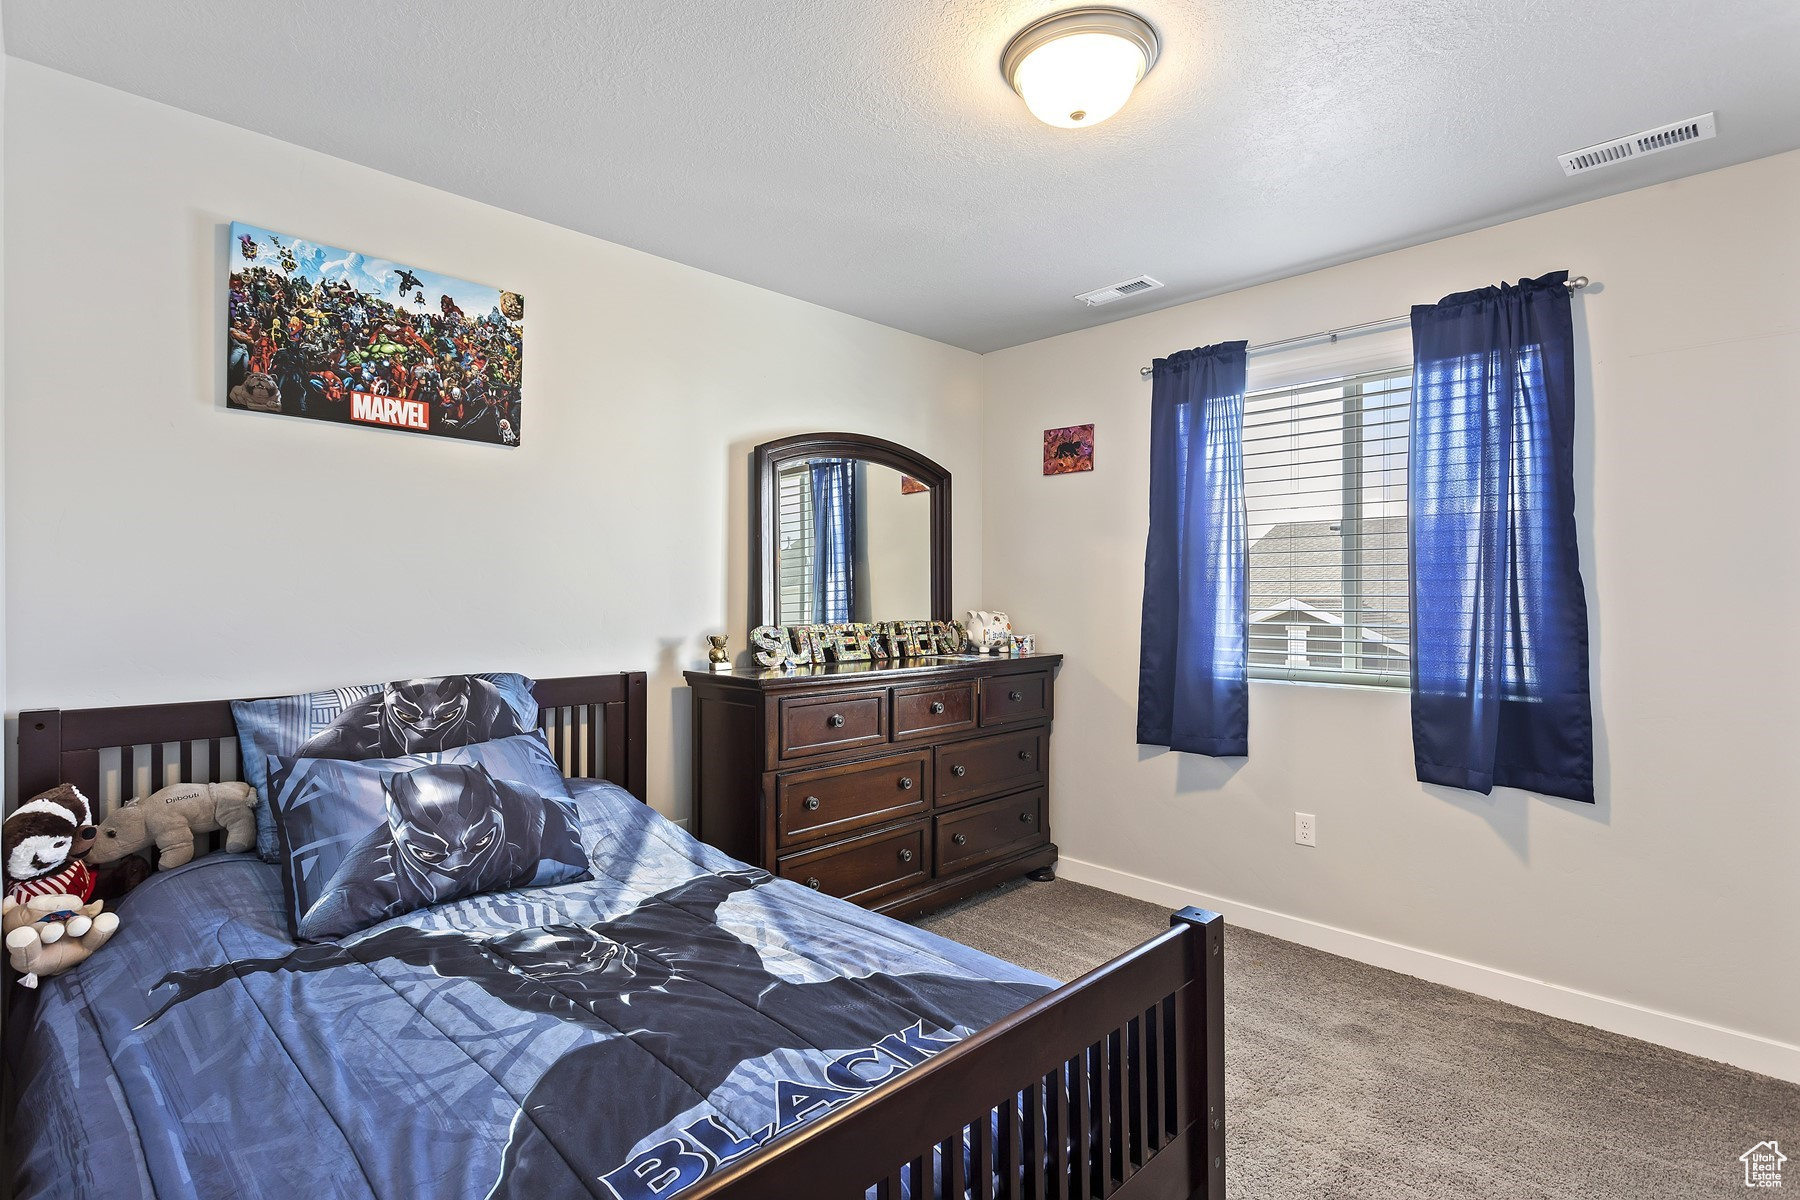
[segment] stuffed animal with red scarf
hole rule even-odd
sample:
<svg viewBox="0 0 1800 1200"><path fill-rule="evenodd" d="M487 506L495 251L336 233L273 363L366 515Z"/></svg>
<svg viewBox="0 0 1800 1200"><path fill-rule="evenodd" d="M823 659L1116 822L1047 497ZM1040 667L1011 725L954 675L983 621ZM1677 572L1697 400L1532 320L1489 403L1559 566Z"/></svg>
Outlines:
<svg viewBox="0 0 1800 1200"><path fill-rule="evenodd" d="M63 894L77 896L85 905L95 891L95 877L84 859L95 841L96 831L91 804L79 789L64 783L19 805L0 826L0 838L3 842L7 895L20 905L37 896Z"/></svg>
<svg viewBox="0 0 1800 1200"><path fill-rule="evenodd" d="M78 788L64 783L19 805L0 825L0 857L4 860L6 895L20 905L44 895L74 895L84 904L95 897L115 900L149 875L149 864L141 859L123 861L118 867L95 869L87 859L98 835L90 802Z"/></svg>
<svg viewBox="0 0 1800 1200"><path fill-rule="evenodd" d="M0 854L4 860L7 887L2 901L5 946L23 985L35 988L39 976L58 974L84 960L117 930L117 916L102 912L102 902L92 899L101 881L85 860L96 839L92 806L79 789L66 783L24 802L0 824ZM148 873L148 864L138 860L143 870L131 873L133 883Z"/></svg>

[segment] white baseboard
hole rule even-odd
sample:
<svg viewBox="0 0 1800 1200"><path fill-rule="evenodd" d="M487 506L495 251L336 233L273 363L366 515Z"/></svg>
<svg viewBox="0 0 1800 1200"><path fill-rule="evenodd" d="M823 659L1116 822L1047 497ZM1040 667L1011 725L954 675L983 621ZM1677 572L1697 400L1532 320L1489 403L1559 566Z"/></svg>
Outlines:
<svg viewBox="0 0 1800 1200"><path fill-rule="evenodd" d="M1792 1082L1800 1082L1800 1047L1362 934L1306 919L1203 893L1066 856L1057 861L1059 877L1168 907L1197 906L1221 913L1229 923L1331 953L1556 1017L1631 1037Z"/></svg>

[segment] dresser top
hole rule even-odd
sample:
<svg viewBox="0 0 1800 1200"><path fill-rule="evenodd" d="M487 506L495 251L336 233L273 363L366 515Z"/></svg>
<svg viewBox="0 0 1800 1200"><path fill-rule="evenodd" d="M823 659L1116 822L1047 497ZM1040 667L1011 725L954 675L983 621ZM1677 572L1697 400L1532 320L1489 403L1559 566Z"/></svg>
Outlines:
<svg viewBox="0 0 1800 1200"><path fill-rule="evenodd" d="M1035 653L1027 655L978 656L970 655L918 659L831 663L797 667L789 670L754 667L725 670L688 670L683 673L689 682L760 690L839 686L864 682L891 684L948 678L1015 673L1056 668L1063 656L1052 653Z"/></svg>

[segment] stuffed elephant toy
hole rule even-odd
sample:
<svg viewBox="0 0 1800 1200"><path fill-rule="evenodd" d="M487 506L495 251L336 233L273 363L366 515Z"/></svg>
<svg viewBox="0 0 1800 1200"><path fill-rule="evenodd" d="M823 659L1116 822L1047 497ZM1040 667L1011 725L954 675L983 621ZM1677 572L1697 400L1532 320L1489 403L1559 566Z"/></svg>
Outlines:
<svg viewBox="0 0 1800 1200"><path fill-rule="evenodd" d="M110 863L155 844L158 851L158 869L167 869L187 864L196 854L196 834L225 830L227 852L246 852L256 843L255 792L249 785L237 782L204 784L186 783L171 785L148 796L126 802L100 823L88 861L96 866Z"/></svg>

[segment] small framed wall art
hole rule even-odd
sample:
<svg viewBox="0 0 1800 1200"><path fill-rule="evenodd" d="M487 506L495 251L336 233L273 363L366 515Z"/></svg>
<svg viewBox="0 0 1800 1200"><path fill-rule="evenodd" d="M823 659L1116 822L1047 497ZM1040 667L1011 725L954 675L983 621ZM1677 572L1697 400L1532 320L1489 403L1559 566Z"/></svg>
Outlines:
<svg viewBox="0 0 1800 1200"><path fill-rule="evenodd" d="M1043 474L1047 476L1092 471L1093 463L1095 424L1086 424L1045 430L1043 444Z"/></svg>

